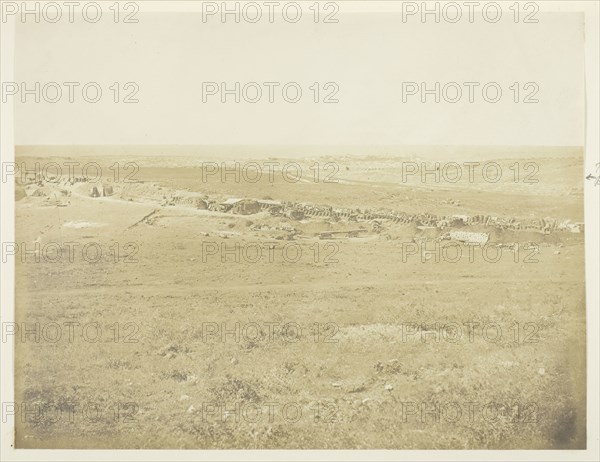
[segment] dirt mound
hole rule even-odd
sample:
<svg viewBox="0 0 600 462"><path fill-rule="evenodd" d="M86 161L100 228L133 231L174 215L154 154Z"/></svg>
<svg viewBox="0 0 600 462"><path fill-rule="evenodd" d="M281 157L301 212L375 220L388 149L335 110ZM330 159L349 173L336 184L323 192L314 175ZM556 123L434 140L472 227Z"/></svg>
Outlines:
<svg viewBox="0 0 600 462"><path fill-rule="evenodd" d="M49 187L45 186L40 187L34 186L30 188L25 189L28 196L33 197L48 197L52 194L52 190Z"/></svg>

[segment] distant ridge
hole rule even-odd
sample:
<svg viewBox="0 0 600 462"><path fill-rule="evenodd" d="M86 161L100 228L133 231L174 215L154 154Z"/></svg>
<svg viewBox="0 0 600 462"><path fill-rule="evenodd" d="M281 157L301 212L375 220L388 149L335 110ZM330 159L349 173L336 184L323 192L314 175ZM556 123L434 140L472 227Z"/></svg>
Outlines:
<svg viewBox="0 0 600 462"><path fill-rule="evenodd" d="M249 145L95 145L46 145L23 145L15 147L15 156L50 157L77 157L82 156L109 157L117 156L122 157L187 157L191 156L217 160L263 158L271 157L280 158L296 158L330 156L373 156L428 159L432 160L459 161L512 158L575 157L583 155L584 148L575 146L366 146L357 146L269 145L263 146Z"/></svg>

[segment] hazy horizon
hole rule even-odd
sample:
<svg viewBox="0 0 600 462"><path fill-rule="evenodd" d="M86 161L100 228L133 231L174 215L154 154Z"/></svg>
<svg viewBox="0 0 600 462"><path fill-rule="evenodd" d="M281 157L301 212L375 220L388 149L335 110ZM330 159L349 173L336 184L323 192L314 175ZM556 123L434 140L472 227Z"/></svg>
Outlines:
<svg viewBox="0 0 600 462"><path fill-rule="evenodd" d="M413 146L355 146L333 145L266 145L262 146L256 145L15 145L15 157L58 157L85 156L178 157L197 156L228 159L272 157L289 158L321 157L332 156L359 156L364 157L379 156L404 158L409 157L419 157L437 160L453 160L511 158L571 157L583 155L585 146L477 146L473 145Z"/></svg>

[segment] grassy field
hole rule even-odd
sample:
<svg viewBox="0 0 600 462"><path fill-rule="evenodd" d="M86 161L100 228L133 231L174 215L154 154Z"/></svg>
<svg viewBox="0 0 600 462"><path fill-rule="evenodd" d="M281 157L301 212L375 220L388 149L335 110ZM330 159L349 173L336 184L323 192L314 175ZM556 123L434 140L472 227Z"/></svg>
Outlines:
<svg viewBox="0 0 600 462"><path fill-rule="evenodd" d="M494 264L476 252L471 262L465 252L458 262L403 256L404 244L412 241L415 229L392 224L381 234L368 227L366 237L327 241L314 235L333 226L324 219L302 223L263 214L244 216L178 207L159 207L155 202L86 197L73 191L67 207L42 207L45 198L26 197L17 203L17 240L32 248L58 242L62 258L55 263L31 254L16 266L17 322L21 329L16 338L16 399L27 412L17 415L17 447L122 448L338 448L453 449L580 448L585 446L585 290L583 236L566 233L552 239L539 235L539 251L533 263L508 251ZM358 206L372 206L439 210L444 191L411 187L411 196L402 203L407 186L356 184L247 186L197 183L189 169L141 170L144 180L159 183L167 191L177 188L213 193ZM515 216L557 216L578 221L582 216L582 198L518 194L510 196L510 184L505 192L457 192L464 195L462 213L511 213ZM254 228L258 224L303 230L292 242ZM274 244L273 254L254 258L257 244L264 249ZM38 337L19 334L39 322ZM71 263L67 257L68 242L77 243ZM511 241L524 243L532 238L511 233ZM153 220L138 222L156 209ZM94 263L96 247L104 252ZM54 342L57 325L63 336ZM41 416L34 413L45 406L48 411Z"/></svg>

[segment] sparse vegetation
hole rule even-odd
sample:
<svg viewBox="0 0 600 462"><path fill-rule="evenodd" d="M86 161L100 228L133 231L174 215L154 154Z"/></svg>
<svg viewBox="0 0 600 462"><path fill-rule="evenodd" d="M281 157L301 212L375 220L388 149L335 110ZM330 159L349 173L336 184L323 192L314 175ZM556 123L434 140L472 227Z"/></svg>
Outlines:
<svg viewBox="0 0 600 462"><path fill-rule="evenodd" d="M401 260L402 243L417 238L434 242L438 234L409 225L381 220L360 227L353 220L275 216L265 211L248 216L189 207L178 197L246 197L317 203L363 210L377 208L449 215L454 213L562 217L583 220L581 197L563 193L580 185L580 170L557 158L545 171L545 194L532 193L513 183L429 189L397 182L397 167L391 164L384 183L366 166L383 159L348 160L347 183L198 183L198 169L155 165L139 169L146 182L115 186L115 196L92 198L73 187L69 206L59 209L39 205L43 198L20 195L17 205L17 240L27 242L84 242L91 237L104 246L134 242L139 248L132 264L107 254L95 264L84 260L16 264L17 322L100 323L103 334L99 341L87 342L79 336L69 343L66 335L57 343L16 342L17 400L65 407L73 403L99 403L104 411L102 420L46 423L17 422L17 444L21 447L80 447L85 440L105 448L383 448L388 449L579 448L585 443L585 312L583 235L566 233L559 236L501 231L491 239L518 242L540 239L539 263L514 262L514 253L496 263ZM256 260L202 254L204 242L233 249L238 246L294 243L304 256L295 263L278 258ZM487 339L479 330L470 339L466 327L459 341L449 341L455 324L500 325L502 335L496 340L491 328ZM464 414L455 421L427 412L438 404L459 403ZM137 403L134 423L113 419L114 403ZM469 418L468 403L495 404L488 417ZM286 337L278 330L271 338L268 325L300 325L300 336ZM236 418L236 405L262 412L259 419ZM283 416L283 407L291 402L288 411L302 410L298 421ZM134 323L136 329L122 329L115 342L114 323ZM325 244L335 242L335 261L325 259ZM64 227L65 222L105 224L94 228ZM235 324L259 324L250 333L236 332ZM424 413L407 407L408 402L428 405ZM319 239L318 235L340 231L340 239ZM417 325L407 338L406 323Z"/></svg>

